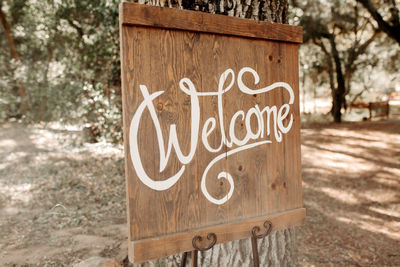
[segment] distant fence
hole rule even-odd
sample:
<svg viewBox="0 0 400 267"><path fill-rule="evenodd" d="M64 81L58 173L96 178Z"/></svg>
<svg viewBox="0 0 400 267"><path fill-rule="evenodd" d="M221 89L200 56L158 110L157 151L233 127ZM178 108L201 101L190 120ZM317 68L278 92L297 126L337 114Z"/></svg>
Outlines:
<svg viewBox="0 0 400 267"><path fill-rule="evenodd" d="M364 102L360 102L354 103L350 106L353 108L360 108L360 109L364 108L369 110L369 117L370 121L373 118L380 117L384 117L388 118L389 116L389 101L382 101L378 102L370 102L368 103Z"/></svg>

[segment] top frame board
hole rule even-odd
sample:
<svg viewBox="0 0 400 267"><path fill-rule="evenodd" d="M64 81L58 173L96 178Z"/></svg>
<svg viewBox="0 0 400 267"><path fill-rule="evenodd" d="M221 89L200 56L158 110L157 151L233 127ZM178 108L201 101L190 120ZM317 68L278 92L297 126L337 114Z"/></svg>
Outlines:
<svg viewBox="0 0 400 267"><path fill-rule="evenodd" d="M301 224L306 212L302 207L298 71L298 47L302 40L302 27L262 22L192 11L178 10L123 2L120 7L120 28L124 137L129 235L129 254L131 262L140 262L181 252L193 250L192 239L195 235L206 236L211 232L216 234L218 243L250 237L252 227L263 224L268 218L272 223L274 231ZM203 245L210 241L203 237Z"/></svg>

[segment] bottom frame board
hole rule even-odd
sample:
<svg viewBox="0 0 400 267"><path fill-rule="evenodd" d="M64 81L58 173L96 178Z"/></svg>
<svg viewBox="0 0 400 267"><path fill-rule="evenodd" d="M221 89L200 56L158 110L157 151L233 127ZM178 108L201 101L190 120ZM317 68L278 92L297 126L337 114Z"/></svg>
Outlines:
<svg viewBox="0 0 400 267"><path fill-rule="evenodd" d="M165 236L159 238L147 239L135 242L129 241L129 261L137 263L144 262L149 260L167 256L179 253L182 251L193 251L192 238L197 235L202 236L205 243L209 242L206 237L210 233L215 233L217 237L216 245L217 244L248 238L251 236L251 231L254 226L259 226L262 230L264 221L269 220L272 224L272 231L275 231L301 225L306 215L306 208L299 208L293 210L272 214L268 216L249 219L250 220L236 222L224 225L201 229L201 230Z"/></svg>

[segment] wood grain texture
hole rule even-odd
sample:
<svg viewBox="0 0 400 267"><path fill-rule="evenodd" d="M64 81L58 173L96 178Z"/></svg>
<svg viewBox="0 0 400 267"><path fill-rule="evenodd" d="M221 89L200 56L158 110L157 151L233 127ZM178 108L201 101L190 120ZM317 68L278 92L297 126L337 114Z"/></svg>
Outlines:
<svg viewBox="0 0 400 267"><path fill-rule="evenodd" d="M159 16L152 17L156 26L124 23L126 17L133 16L140 10L146 13L148 18L154 7L124 4L120 6L124 15L120 17L122 87L125 159L130 251L130 258L137 262L189 250L193 233L218 230L218 243L245 237L243 227L263 218L273 218L274 227L282 229L295 225L306 215L302 208L300 150L300 133L298 79L298 44L294 42L279 42L257 37L227 34L216 30L212 33L201 30L193 30L193 25L187 30L161 27L157 24ZM175 125L180 147L186 156L190 151L192 114L190 97L179 89L179 81L185 77L190 79L198 92L216 92L221 74L230 67L235 74L235 82L231 90L223 95L223 117L219 117L217 96L199 96L200 113L198 139L195 157L186 165L184 174L172 187L164 191L153 190L140 181L132 163L130 152L129 128L135 112L144 99L139 87L145 84L150 94L163 91L153 102L160 125L164 143L168 145L170 125ZM294 118L291 130L282 136L282 142L276 142L273 123L270 124L270 133L261 138L272 142L227 156L237 145L229 148L225 144L217 154L206 149L201 138L201 132L207 119L213 116L217 126L207 139L211 147L220 147L222 134L229 135L230 121L238 109L246 113L257 105L261 108L274 105L279 107L288 102L289 94L281 88L263 94L245 95L240 91L236 81L238 73L244 67L251 67L260 75L259 85L254 85L254 79L249 73L243 76L244 83L257 89L279 82L286 82L293 88L295 100L289 109ZM141 117L138 138L140 157L147 174L154 180L160 181L175 174L182 166L173 148L166 168L160 172L160 154L155 127L148 110ZM211 168L207 176L206 186L213 197L220 198L226 195L230 188L228 180L216 178L221 171L226 171L233 176L235 190L230 200L221 206L207 200L201 190L201 181L203 172L209 163L221 153L226 155ZM234 127L237 138L242 139L248 130L243 120L237 120ZM249 126L253 132L257 131L257 121L254 115ZM183 18L171 12L169 19ZM218 127L221 120L225 121L223 131ZM219 25L218 18L210 30ZM283 123L287 126L288 118Z"/></svg>
<svg viewBox="0 0 400 267"><path fill-rule="evenodd" d="M130 25L145 26L203 32L246 37L297 43L302 43L302 27L289 25L244 19L222 15L210 14L202 12L169 8L151 6L132 3L122 3L121 23L124 25Z"/></svg>
<svg viewBox="0 0 400 267"><path fill-rule="evenodd" d="M206 237L208 233L215 233L217 236L217 240L216 244L219 244L234 240L238 240L247 238L251 236L251 231L254 226L258 226L263 229L263 223L267 220L271 221L273 226L272 231L276 231L301 225L306 215L306 211L303 207L299 209L274 214L264 217L252 218L245 221L237 222L188 232L183 234L171 235L159 238L143 240L138 242L131 242L131 246L133 247L133 257L131 260L138 263L161 257L163 257L181 252L193 250L192 244L192 240L194 236L198 235L204 238L206 246L207 242Z"/></svg>

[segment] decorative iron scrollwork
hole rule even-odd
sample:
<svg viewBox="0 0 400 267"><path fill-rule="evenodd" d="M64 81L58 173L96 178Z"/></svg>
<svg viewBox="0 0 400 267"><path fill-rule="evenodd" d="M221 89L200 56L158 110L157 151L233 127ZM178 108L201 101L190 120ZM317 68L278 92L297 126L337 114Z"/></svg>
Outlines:
<svg viewBox="0 0 400 267"><path fill-rule="evenodd" d="M259 234L258 234L260 231L260 227L258 226L253 227L252 230L252 236L257 239L259 239L263 238L269 234L271 232L272 228L272 224L269 220L265 221L263 225L266 230L265 233Z"/></svg>
<svg viewBox="0 0 400 267"><path fill-rule="evenodd" d="M197 235L192 239L192 244L195 249L195 250L204 251L211 249L215 244L217 240L217 237L215 233L210 233L207 235L207 239L211 241L209 245L202 248L201 248L196 244L204 239L201 236Z"/></svg>
<svg viewBox="0 0 400 267"><path fill-rule="evenodd" d="M272 230L272 222L268 221L265 221L263 225L266 230L264 233L260 234L258 234L260 231L260 227L258 226L253 227L251 233L252 237L251 238L252 249L253 255L253 266L255 267L259 267L260 265L259 261L259 257L257 245L257 239L260 239L266 237Z"/></svg>

